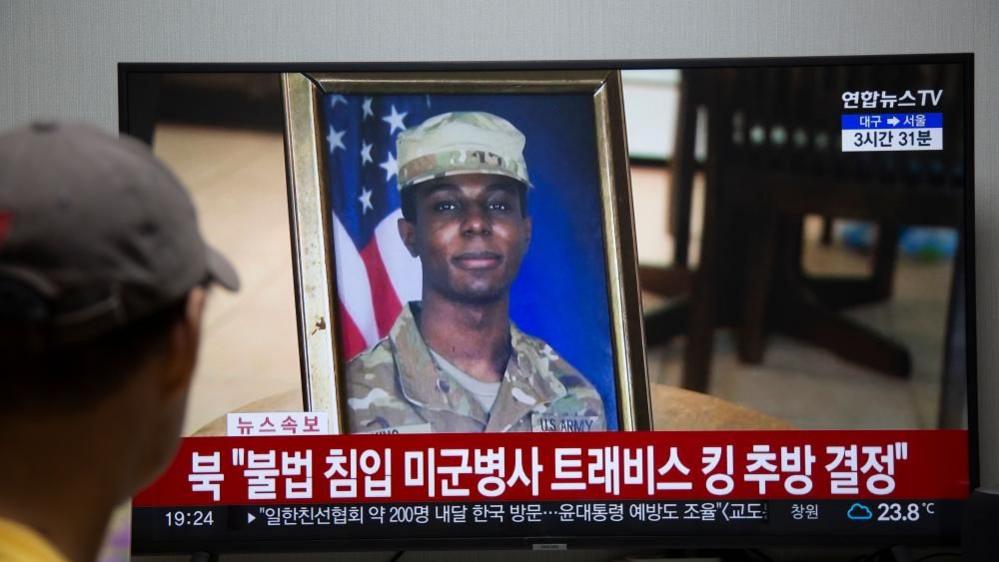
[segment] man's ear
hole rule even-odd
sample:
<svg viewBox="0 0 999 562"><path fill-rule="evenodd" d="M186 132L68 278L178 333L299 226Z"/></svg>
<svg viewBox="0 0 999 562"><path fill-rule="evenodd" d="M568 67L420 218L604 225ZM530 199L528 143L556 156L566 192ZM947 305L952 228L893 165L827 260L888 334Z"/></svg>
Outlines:
<svg viewBox="0 0 999 562"><path fill-rule="evenodd" d="M397 223L398 231L403 242L412 257L418 257L418 252L416 246L415 239L416 233L414 224L404 218L400 218Z"/></svg>
<svg viewBox="0 0 999 562"><path fill-rule="evenodd" d="M533 230L533 222L531 216L527 216L524 220L525 236L525 252L530 246Z"/></svg>
<svg viewBox="0 0 999 562"><path fill-rule="evenodd" d="M166 361L169 366L166 370L164 382L166 391L172 395L185 395L191 384L200 346L201 328L207 296L207 290L200 286L196 286L189 291L186 299L183 316L178 320L170 330Z"/></svg>

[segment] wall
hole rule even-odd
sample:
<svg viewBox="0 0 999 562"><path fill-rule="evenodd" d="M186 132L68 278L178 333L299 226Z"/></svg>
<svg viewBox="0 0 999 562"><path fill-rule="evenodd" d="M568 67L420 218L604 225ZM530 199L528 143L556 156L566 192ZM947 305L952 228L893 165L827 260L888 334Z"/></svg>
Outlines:
<svg viewBox="0 0 999 562"><path fill-rule="evenodd" d="M957 52L975 52L975 146L979 403L982 483L999 489L999 346L994 345L999 317L999 255L992 248L999 240L999 112L992 110L999 87L999 6L990 0L967 1L885 0L875 3L864 1L640 1L533 1L476 2L449 0L339 2L305 1L292 4L260 1L170 2L106 0L68 3L12 1L0 2L0 129L42 116L90 120L115 130L117 123L117 62L246 62L451 61L598 59L662 59Z"/></svg>

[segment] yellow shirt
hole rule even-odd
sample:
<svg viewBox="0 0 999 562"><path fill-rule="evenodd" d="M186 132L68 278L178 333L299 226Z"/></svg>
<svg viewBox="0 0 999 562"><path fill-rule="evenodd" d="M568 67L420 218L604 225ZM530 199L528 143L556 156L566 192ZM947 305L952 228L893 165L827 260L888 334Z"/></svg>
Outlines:
<svg viewBox="0 0 999 562"><path fill-rule="evenodd" d="M40 534L28 527L11 520L0 518L0 562L69 562L66 558Z"/></svg>

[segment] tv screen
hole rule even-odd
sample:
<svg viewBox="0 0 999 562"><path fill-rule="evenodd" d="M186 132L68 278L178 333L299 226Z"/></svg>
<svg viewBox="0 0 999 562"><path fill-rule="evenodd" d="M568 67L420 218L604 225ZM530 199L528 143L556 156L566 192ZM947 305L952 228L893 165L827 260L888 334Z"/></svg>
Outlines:
<svg viewBox="0 0 999 562"><path fill-rule="evenodd" d="M976 484L971 55L918 56L507 64L238 65L120 64L120 130L146 140L192 191L206 237L234 259L246 286L238 295L212 294L183 443L169 470L132 502L132 550L141 553L373 549L669 545L718 546L949 544L958 541L962 501Z"/></svg>

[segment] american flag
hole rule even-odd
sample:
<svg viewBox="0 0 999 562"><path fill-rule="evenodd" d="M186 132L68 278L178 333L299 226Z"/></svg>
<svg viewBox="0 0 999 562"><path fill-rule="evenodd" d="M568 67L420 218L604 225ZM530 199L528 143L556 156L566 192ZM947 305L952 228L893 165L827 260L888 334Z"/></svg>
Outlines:
<svg viewBox="0 0 999 562"><path fill-rule="evenodd" d="M397 183L396 138L401 131L419 124L436 113L429 95L392 95L372 96L327 94L324 99L324 132L331 205L341 343L346 359L352 358L387 335L405 302L420 299L422 274L419 260L410 256L398 235L397 220L402 217Z"/></svg>

